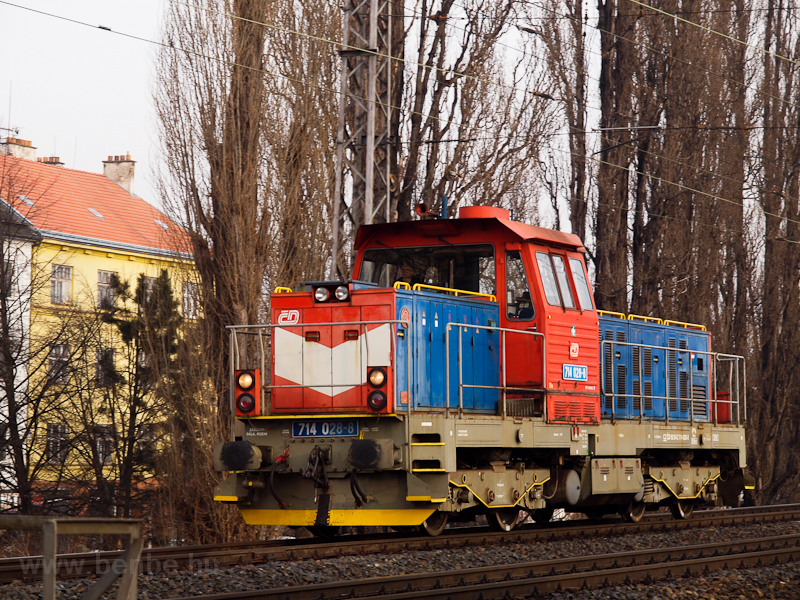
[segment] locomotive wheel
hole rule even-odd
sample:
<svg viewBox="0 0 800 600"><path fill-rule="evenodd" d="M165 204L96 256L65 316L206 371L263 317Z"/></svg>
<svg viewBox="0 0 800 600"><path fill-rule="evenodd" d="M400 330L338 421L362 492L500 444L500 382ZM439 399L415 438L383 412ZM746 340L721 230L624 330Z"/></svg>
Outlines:
<svg viewBox="0 0 800 600"><path fill-rule="evenodd" d="M335 537L339 535L341 531L341 526L307 526L307 528L315 537L324 538L331 538Z"/></svg>
<svg viewBox="0 0 800 600"><path fill-rule="evenodd" d="M685 519L690 517L693 512L694 505L691 501L676 499L670 506L672 514L675 519Z"/></svg>
<svg viewBox="0 0 800 600"><path fill-rule="evenodd" d="M500 509L487 513L486 517L490 528L495 531L502 532L509 532L515 528L519 520L519 508L512 508L510 509Z"/></svg>
<svg viewBox="0 0 800 600"><path fill-rule="evenodd" d="M539 509L535 510L530 513L533 520L538 524L546 524L550 522L552 518L554 513L554 509L550 508L543 509Z"/></svg>
<svg viewBox="0 0 800 600"><path fill-rule="evenodd" d="M420 526L421 530L428 535L434 537L440 535L444 530L448 521L448 514L444 512L436 511Z"/></svg>
<svg viewBox="0 0 800 600"><path fill-rule="evenodd" d="M639 523L645 514L646 505L642 502L632 502L628 508L620 513L624 520L631 523Z"/></svg>

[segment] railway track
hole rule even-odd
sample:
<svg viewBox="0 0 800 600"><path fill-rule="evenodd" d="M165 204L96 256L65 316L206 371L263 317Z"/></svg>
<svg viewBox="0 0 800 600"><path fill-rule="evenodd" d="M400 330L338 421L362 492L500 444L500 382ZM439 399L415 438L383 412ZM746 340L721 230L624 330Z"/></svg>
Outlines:
<svg viewBox="0 0 800 600"><path fill-rule="evenodd" d="M656 581L667 577L706 573L711 571L788 563L800 560L800 535L794 534L720 543L715 543L645 551L627 552L524 563L502 567L494 566L433 573L422 573L286 588L194 596L192 600L232 600L242 598L257 600L320 600L338 597L347 598L397 600L423 597L427 600L482 600L511 597L534 597L558 591L600 587L623 583Z"/></svg>
<svg viewBox="0 0 800 600"><path fill-rule="evenodd" d="M445 548L455 549L495 544L540 540L551 541L591 536L599 537L644 532L664 532L756 522L776 522L800 520L800 504L777 506L698 511L688 520L674 520L670 515L659 513L646 516L639 524L626 523L618 519L561 521L544 526L524 525L508 533L491 532L488 528L478 527L448 529L439 537L408 536L399 533L344 536L332 540L304 539L245 542L200 546L154 548L143 551L139 571L157 573L171 570L220 568L237 564L248 564L380 553L394 553ZM92 576L106 572L121 555L121 551L58 555L58 578L65 579ZM0 559L0 583L39 578L41 556Z"/></svg>

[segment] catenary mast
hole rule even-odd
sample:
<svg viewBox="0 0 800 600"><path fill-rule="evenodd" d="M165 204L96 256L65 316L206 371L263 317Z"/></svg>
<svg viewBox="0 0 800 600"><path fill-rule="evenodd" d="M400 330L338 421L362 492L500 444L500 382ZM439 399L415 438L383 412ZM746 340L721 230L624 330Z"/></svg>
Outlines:
<svg viewBox="0 0 800 600"><path fill-rule="evenodd" d="M349 275L356 231L360 225L396 220L391 197L391 166L396 157L396 140L392 139L391 61L392 24L391 3L387 0L345 0L341 57L341 87L336 156L336 167L333 211L331 279Z"/></svg>

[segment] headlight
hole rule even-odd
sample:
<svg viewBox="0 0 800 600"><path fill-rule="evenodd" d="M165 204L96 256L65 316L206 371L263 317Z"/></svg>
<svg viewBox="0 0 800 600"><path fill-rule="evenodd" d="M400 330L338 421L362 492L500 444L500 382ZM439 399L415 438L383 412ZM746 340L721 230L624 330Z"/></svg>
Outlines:
<svg viewBox="0 0 800 600"><path fill-rule="evenodd" d="M242 413L248 413L254 410L255 406L255 399L250 393L246 393L239 396L237 400L237 409Z"/></svg>
<svg viewBox="0 0 800 600"><path fill-rule="evenodd" d="M239 375L237 379L237 384L240 389L246 391L252 388L254 383L254 379L253 374L247 371L242 371Z"/></svg>
<svg viewBox="0 0 800 600"><path fill-rule="evenodd" d="M346 301L349 296L349 291L348 287L343 285L336 288L335 293L335 297L340 301Z"/></svg>
<svg viewBox="0 0 800 600"><path fill-rule="evenodd" d="M330 294L327 288L321 287L315 290L314 296L317 302L325 302L330 298Z"/></svg>
<svg viewBox="0 0 800 600"><path fill-rule="evenodd" d="M381 391L374 391L369 394L367 402L370 409L376 412L381 410L385 408L387 404L387 398L385 394Z"/></svg>
<svg viewBox="0 0 800 600"><path fill-rule="evenodd" d="M368 377L369 382L373 387L377 388L382 386L385 382L386 378L386 374L384 370L379 368L374 368L369 372Z"/></svg>

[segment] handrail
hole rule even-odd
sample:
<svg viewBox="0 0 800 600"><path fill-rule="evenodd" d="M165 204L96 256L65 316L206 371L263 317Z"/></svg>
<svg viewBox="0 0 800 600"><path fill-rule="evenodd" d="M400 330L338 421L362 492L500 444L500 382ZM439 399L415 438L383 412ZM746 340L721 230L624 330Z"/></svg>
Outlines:
<svg viewBox="0 0 800 600"><path fill-rule="evenodd" d="M597 310L597 314L603 316L607 315L610 316L615 316L619 318L625 320L627 316L623 313L610 311Z"/></svg>
<svg viewBox="0 0 800 600"><path fill-rule="evenodd" d="M412 289L415 291L420 291L427 289L454 293L456 297L460 294L482 297L494 302L498 302L494 294L488 294L457 289L437 286L426 284L418 284L413 284Z"/></svg>
<svg viewBox="0 0 800 600"><path fill-rule="evenodd" d="M746 421L746 386L743 391L739 378L739 364L745 365L743 356L664 346L657 346L640 343L601 340L600 365L601 395L611 397L611 417L615 419L615 400L619 397L627 397L640 399L640 417L643 417L644 405L643 399L664 400L665 418L669 422L669 408L666 402L673 401L685 401L689 402L691 422L694 422L694 402L699 401L741 406L742 411L737 411L736 424ZM606 364L605 353L602 347L607 344L620 346L638 347L642 349L661 350L669 352L706 355L713 359L712 370L708 375L711 386L708 399L695 399L693 382L695 374L693 365L690 361L690 383L689 387L690 397L645 395L643 383L640 386L640 394L615 392L615 369L611 368L611 391L607 393L605 384ZM717 363L730 362L736 365L735 399L724 400L718 399L717 380ZM733 398L733 378L731 374L731 395ZM638 375L640 382L644 381L641 370ZM665 362L664 369L668 374L668 366ZM743 375L746 383L746 367ZM640 370L644 362L640 359Z"/></svg>
<svg viewBox="0 0 800 600"><path fill-rule="evenodd" d="M670 325L679 326L685 328L698 329L702 331L707 331L707 327L703 325L684 322L678 321L669 320L665 321L665 325Z"/></svg>
<svg viewBox="0 0 800 600"><path fill-rule="evenodd" d="M273 293L293 293L293 292L292 288L279 286L275 288Z"/></svg>
<svg viewBox="0 0 800 600"><path fill-rule="evenodd" d="M411 290L411 285L406 282L400 281L398 281L394 283L393 287L396 289L400 289Z"/></svg>
<svg viewBox="0 0 800 600"><path fill-rule="evenodd" d="M654 322L658 324L663 324L664 322L662 319L655 317L637 315L633 314L629 314L627 317L627 320L641 320L647 322Z"/></svg>
<svg viewBox="0 0 800 600"><path fill-rule="evenodd" d="M410 320L392 319L391 320L351 321L344 323L305 323L283 324L235 325L225 327L230 333L231 357L238 356L238 352L234 354L234 347L238 348L236 338L237 334L258 336L260 345L262 331L277 328L324 327L350 325L379 325L388 324L392 326L391 342L392 366L398 365L398 337L397 330L399 324L410 332ZM406 335L406 379L407 395L406 414L410 415L414 406L414 398L411 377L412 372L411 358L414 354L413 343L413 336ZM232 359L230 363L231 433L231 439L234 440L236 419L235 400L234 373L236 366ZM325 387L345 387L351 385L343 383L332 384L328 386L322 385L290 385L280 386L276 385L262 386L262 406L264 406L263 399L263 389ZM394 383L394 400L396 409L400 401L400 379L395 370ZM407 455L410 456L410 419L405 417ZM356 383L352 387L364 387L367 383ZM271 335L271 331L267 331L266 335ZM369 354L368 346L365 353ZM262 361L263 359L263 344L262 347ZM411 468L410 461L407 468ZM253 331L240 331L249 329Z"/></svg>
<svg viewBox="0 0 800 600"><path fill-rule="evenodd" d="M459 415L463 414L463 388L498 389L503 390L503 397L502 416L505 417L507 412L506 399L507 390L518 391L531 391L546 390L547 369L546 356L546 339L543 333L506 328L486 326L455 322L448 322L445 329L446 371L446 378L445 382L446 392L445 408L449 410L450 400L450 327L458 327L458 339L457 358L459 381ZM502 363L501 368L503 379L501 387L463 384L463 377L461 356L462 340L462 332L464 328L471 328L502 332ZM508 388L506 378L507 371L506 366L506 332L524 334L542 338L543 349L542 354L542 388ZM547 420L546 411L546 402L543 402L543 414L545 421Z"/></svg>
<svg viewBox="0 0 800 600"><path fill-rule="evenodd" d="M233 373L240 364L240 358L234 349L238 349L235 339L237 334L258 336L261 345L263 358L263 345L261 341L261 332L266 329L283 328L324 327L350 325L381 325L385 324L394 325L391 345L393 356L393 364L397 364L397 358L396 325L400 324L407 329L411 326L407 320L388 320L350 321L343 323L310 323L245 325L227 326L226 329L230 330L232 356L236 359L231 361L231 398L233 398ZM264 390L278 389L317 388L362 387L368 385L364 382L357 383L332 383L328 385L312 384L306 385L302 384L294 385L263 385ZM408 382L410 403L411 389L410 382ZM239 332L243 329L250 329L254 331ZM395 388L400 382L395 379ZM395 402L399 394L395 393ZM235 419L235 407L232 411Z"/></svg>
<svg viewBox="0 0 800 600"><path fill-rule="evenodd" d="M614 316L624 320L634 320L638 319L647 322L652 322L669 326L678 326L684 328L698 329L702 331L707 331L706 326L699 324L685 322L672 320L663 320L656 317L644 316L632 314L627 315L623 313L618 312L598 310L596 314L603 316Z"/></svg>

